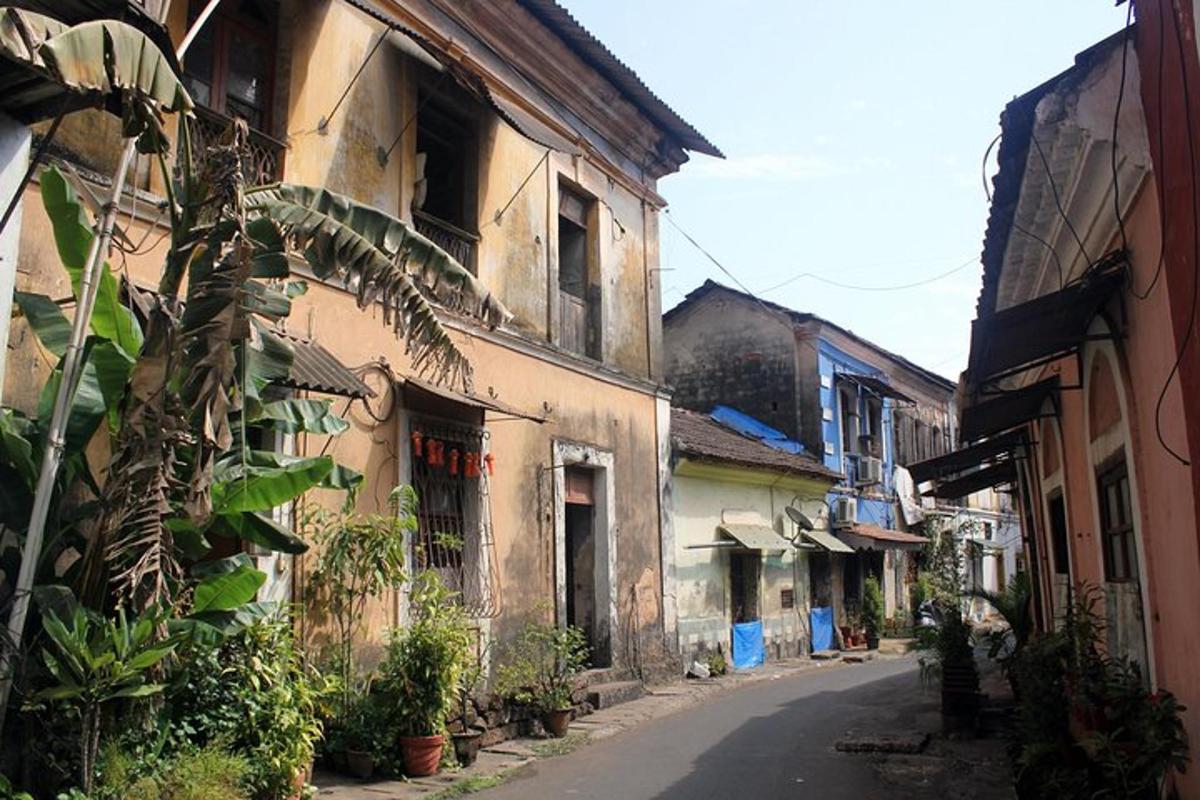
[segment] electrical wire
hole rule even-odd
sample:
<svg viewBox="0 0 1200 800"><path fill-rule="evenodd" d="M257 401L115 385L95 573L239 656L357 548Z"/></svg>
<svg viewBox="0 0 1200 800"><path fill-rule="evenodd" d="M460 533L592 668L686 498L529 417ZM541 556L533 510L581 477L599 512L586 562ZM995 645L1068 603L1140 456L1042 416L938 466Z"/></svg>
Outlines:
<svg viewBox="0 0 1200 800"><path fill-rule="evenodd" d="M1128 254L1129 244L1124 221L1121 214L1120 191L1118 176L1118 139L1120 115L1124 97L1127 75L1129 34L1132 21L1133 5L1131 1L1128 5L1125 25L1123 30L1120 80L1113 119L1110 156L1113 187L1113 204L1115 217L1117 222L1122 243L1122 249Z"/></svg>
<svg viewBox="0 0 1200 800"><path fill-rule="evenodd" d="M1057 183L1051 171L1050 166L1035 132L1031 132L1030 138L1035 147L1048 179L1057 211L1075 240L1086 263L1090 265L1092 260L1087 252L1082 240L1073 224L1070 220L1063 206Z"/></svg>
<svg viewBox="0 0 1200 800"><path fill-rule="evenodd" d="M1161 176L1155 175L1155 181L1158 201L1159 221L1159 255L1154 273L1146 289L1140 293L1131 281L1130 292L1135 299L1142 300L1148 299L1158 282L1163 272L1165 264L1165 250L1167 223L1167 214L1164 185ZM1160 21L1158 28L1158 51L1156 97L1156 110L1157 130L1155 164L1162 165L1164 156L1163 110L1163 87L1165 56L1165 23ZM1114 137L1114 149L1117 144Z"/></svg>
<svg viewBox="0 0 1200 800"><path fill-rule="evenodd" d="M1200 287L1200 217L1198 213L1196 177L1197 164L1195 134L1194 130L1184 42L1173 6L1168 12L1172 20L1179 59L1184 110L1187 135L1190 175L1193 186L1190 194L1192 215L1191 224L1193 244L1193 288L1188 323L1174 363L1160 392L1155 408L1155 431L1160 444L1168 453L1185 466L1190 466L1190 460L1175 451L1165 440L1161 427L1162 409L1169 386L1180 369L1188 345L1194 332L1197 309L1197 294Z"/></svg>
<svg viewBox="0 0 1200 800"><path fill-rule="evenodd" d="M911 283L886 286L873 286L846 284L817 274L805 272L761 291L762 295L771 292L804 278L809 278L825 284L844 289L858 291L881 292L907 290L924 286L943 279L957 273L974 264L978 263L978 258L973 256L964 262L945 272Z"/></svg>

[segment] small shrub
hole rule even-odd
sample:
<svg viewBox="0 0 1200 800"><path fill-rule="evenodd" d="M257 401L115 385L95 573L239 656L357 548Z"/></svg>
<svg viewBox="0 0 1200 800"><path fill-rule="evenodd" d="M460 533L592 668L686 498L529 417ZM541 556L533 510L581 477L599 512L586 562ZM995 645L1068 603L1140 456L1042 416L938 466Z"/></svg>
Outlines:
<svg viewBox="0 0 1200 800"><path fill-rule="evenodd" d="M500 694L518 702L532 705L543 713L568 708L572 702L573 678L586 667L589 649L584 631L574 626L563 628L532 620L527 622L513 642L502 652L497 673L497 687Z"/></svg>
<svg viewBox="0 0 1200 800"><path fill-rule="evenodd" d="M862 605L862 620L868 639L876 639L883 633L885 611L883 594L878 579L873 575L869 575L864 583Z"/></svg>
<svg viewBox="0 0 1200 800"><path fill-rule="evenodd" d="M704 654L701 660L709 670L710 674L714 676L723 675L727 672L728 667L727 662L722 652L718 650L713 650Z"/></svg>

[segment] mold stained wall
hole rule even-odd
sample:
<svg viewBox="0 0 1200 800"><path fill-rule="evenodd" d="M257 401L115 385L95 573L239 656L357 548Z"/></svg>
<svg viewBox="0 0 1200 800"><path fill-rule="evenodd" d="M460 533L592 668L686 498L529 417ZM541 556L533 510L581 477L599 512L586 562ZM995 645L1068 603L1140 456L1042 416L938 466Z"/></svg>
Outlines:
<svg viewBox="0 0 1200 800"><path fill-rule="evenodd" d="M684 460L677 465L672 484L672 505L674 512L676 575L679 645L687 663L699 653L720 648L728 659L732 620L728 550L717 548L687 549L691 546L717 541L723 511L731 509L755 511L779 532L793 537L794 525L782 512L798 496L800 509L815 519L821 519L827 482L809 481L767 472L736 467L694 463ZM759 593L767 654L773 658L806 653L811 643L808 619L810 593L808 563L805 551L764 554ZM782 609L781 592L786 589L794 590L794 608Z"/></svg>
<svg viewBox="0 0 1200 800"><path fill-rule="evenodd" d="M516 191L546 152L487 112L480 138L479 213L479 274L516 316L512 332L489 334L455 323L454 339L474 366L476 391L494 391L504 402L551 418L543 425L509 419L488 424L497 467L490 492L504 611L496 626L502 634L554 596L552 502L547 473L554 439L577 441L614 453L619 624L613 656L621 662L624 648L648 659L662 637L658 482L658 450L655 416L660 335L658 287L651 279L658 257L656 211L586 161L552 153L520 193ZM312 132L333 107L382 28L346 4L332 0L299 5L284 0L281 39L289 72L277 81L277 98L289 132L285 180L323 186L407 219L409 215L415 159L415 126L410 126L385 167L378 162L377 147L389 145L415 109L416 90L409 58L389 43L379 49L324 133ZM597 200L599 211L597 241L603 302L603 365L555 351L557 186L560 175ZM384 358L399 375L410 370L403 344L383 324L378 306L360 309L343 289L310 280L310 291L295 302L288 328L316 338L346 364L358 365ZM389 488L407 477L410 454L401 414L380 425L357 404L346 412L353 427L328 448L338 460L365 473L369 482L357 501L361 512L381 510ZM35 183L26 192L17 279L19 288L58 297L68 293ZM22 321L16 321L4 400L31 409L48 366ZM402 621L400 597L388 597L374 604L367 614L367 639L379 643L387 626ZM162 244L121 263L137 281L156 285L165 250ZM295 597L303 600L313 554L300 557ZM320 453L324 437L301 436L295 447L300 455ZM144 203L128 230L136 241L151 223ZM337 504L341 499L315 492L307 501ZM499 224L489 220L515 194L515 199ZM385 392L373 403L377 412L392 402ZM325 623L317 613L307 622L320 631ZM335 397L335 409L341 412L346 402ZM181 37L182 18L172 28Z"/></svg>

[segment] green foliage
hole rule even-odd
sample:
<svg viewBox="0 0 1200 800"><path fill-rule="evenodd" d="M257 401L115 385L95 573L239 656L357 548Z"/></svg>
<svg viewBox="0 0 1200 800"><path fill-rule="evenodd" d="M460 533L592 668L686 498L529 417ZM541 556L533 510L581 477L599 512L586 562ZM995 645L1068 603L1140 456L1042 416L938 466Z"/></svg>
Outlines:
<svg viewBox="0 0 1200 800"><path fill-rule="evenodd" d="M231 752L244 757L250 766L245 780L254 798L274 798L289 795L294 779L312 760L314 745L322 734L318 720L320 679L304 664L286 615L257 622L215 648L198 644L182 652L179 666L165 692L164 716L168 726L168 750L179 753L217 741L226 743Z"/></svg>
<svg viewBox="0 0 1200 800"><path fill-rule="evenodd" d="M989 646L988 657L998 661L1006 675L1010 674L1011 664L1027 644L1035 629L1035 622L1032 609L1032 589L1028 573L1018 571L1011 579L1003 592L992 592L980 589L972 590L968 595L988 601L1006 622L1006 628L992 630L986 636Z"/></svg>
<svg viewBox="0 0 1200 800"><path fill-rule="evenodd" d="M303 529L318 547L320 554L310 577L313 592L333 619L338 634L338 648L334 659L342 673L343 708L349 707L356 677L353 656L354 638L362 623L367 602L382 595L384 591L400 589L404 582L406 537L417 531L416 496L411 487L401 486L393 490L389 498L392 515L361 515L346 509L336 512L314 505L302 522Z"/></svg>
<svg viewBox="0 0 1200 800"><path fill-rule="evenodd" d="M870 638L878 638L884 629L885 613L884 597L878 579L873 575L869 575L864 582L862 605L862 619L866 634Z"/></svg>
<svg viewBox="0 0 1200 800"><path fill-rule="evenodd" d="M708 668L711 675L715 676L724 675L728 670L727 660L721 651L717 650L711 650L702 656L701 660Z"/></svg>
<svg viewBox="0 0 1200 800"><path fill-rule="evenodd" d="M43 628L54 648L42 650L42 660L56 682L34 694L34 701L49 703L77 719L81 729L79 749L79 778L85 792L91 792L105 711L115 701L146 697L160 692L163 687L147 680L150 669L158 664L174 649L174 642L155 641L155 633L162 620L160 613L151 612L130 622L123 609L118 609L116 618L105 620L77 606L68 625L60 620L53 610L48 610L43 619Z"/></svg>
<svg viewBox="0 0 1200 800"><path fill-rule="evenodd" d="M586 636L582 629L572 626L563 628L533 620L526 622L519 634L502 655L497 675L497 688L501 694L519 702L532 705L544 712L569 708L572 704L573 679L587 666L589 651Z"/></svg>
<svg viewBox="0 0 1200 800"><path fill-rule="evenodd" d="M224 740L214 740L202 748L188 747L165 759L147 758L145 753L133 754L112 743L106 747L100 760L100 776L90 800L250 800L245 784L251 768L245 756L233 754Z"/></svg>
<svg viewBox="0 0 1200 800"><path fill-rule="evenodd" d="M1095 609L1102 590L1082 585L1072 601L1062 627L1053 633L1034 636L1012 659L1012 671L1018 690L1019 710L1016 733L1016 755L1019 791L1023 797L1080 799L1095 798L1159 797L1165 775L1171 770L1184 771L1188 761L1188 743L1182 720L1183 708L1169 691L1149 692L1139 666L1127 659L1110 657L1103 652L1103 624Z"/></svg>
<svg viewBox="0 0 1200 800"><path fill-rule="evenodd" d="M25 792L19 792L14 790L11 783L7 777L0 773L0 800L33 800L32 796Z"/></svg>
<svg viewBox="0 0 1200 800"><path fill-rule="evenodd" d="M399 734L406 736L427 736L441 734L453 709L464 671L468 667L473 638L469 619L453 593L443 585L436 572L428 571L416 576L411 587L412 619L407 627L393 631L384 660L379 669L379 691L393 709Z"/></svg>

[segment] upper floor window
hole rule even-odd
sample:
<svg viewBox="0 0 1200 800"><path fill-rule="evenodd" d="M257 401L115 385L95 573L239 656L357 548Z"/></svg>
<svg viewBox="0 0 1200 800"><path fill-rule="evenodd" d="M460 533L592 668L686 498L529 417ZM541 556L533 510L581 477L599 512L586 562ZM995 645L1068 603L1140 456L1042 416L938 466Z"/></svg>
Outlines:
<svg viewBox="0 0 1200 800"><path fill-rule="evenodd" d="M859 421L858 396L854 387L843 384L838 390L840 421L840 431L843 455L854 455L858 453L858 438L860 430Z"/></svg>
<svg viewBox="0 0 1200 800"><path fill-rule="evenodd" d="M185 86L197 104L227 116L244 118L251 128L263 131L269 130L272 80L275 57L275 36L277 20L277 5L269 0L236 0L223 3L203 26L187 52L184 67ZM193 2L189 9L189 21L194 22L205 3Z"/></svg>
<svg viewBox="0 0 1200 800"><path fill-rule="evenodd" d="M601 339L599 325L600 285L594 235L598 211L594 200L567 186L559 185L558 241L558 274L560 305L560 344L567 350L596 359L601 358Z"/></svg>
<svg viewBox="0 0 1200 800"><path fill-rule="evenodd" d="M1137 579L1137 564L1135 552L1133 515L1131 507L1128 474L1123 458L1119 463L1098 474L1097 483L1106 580L1112 582L1132 581Z"/></svg>
<svg viewBox="0 0 1200 800"><path fill-rule="evenodd" d="M865 402L866 413L865 420L865 429L862 434L860 441L862 453L877 458L883 458L883 441L882 418L883 405L881 399L874 397L868 397Z"/></svg>
<svg viewBox="0 0 1200 800"><path fill-rule="evenodd" d="M416 129L416 180L412 202L412 211L416 229L443 249L470 271L476 272L475 254L478 237L477 231L476 184L478 147L471 101L458 95L453 87L445 88L439 80L435 88L422 88L418 93L418 107Z"/></svg>

